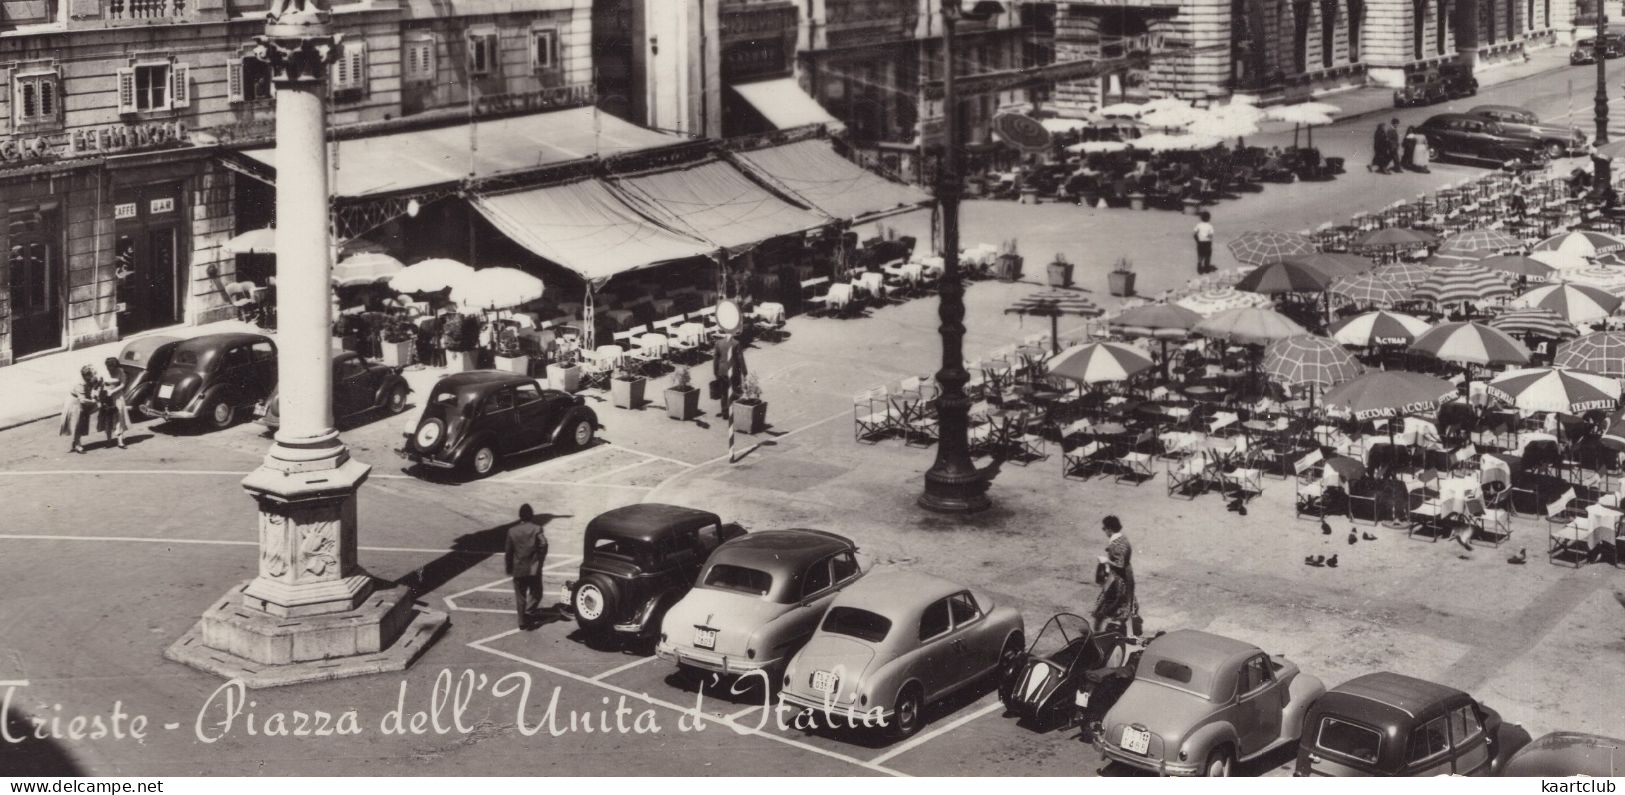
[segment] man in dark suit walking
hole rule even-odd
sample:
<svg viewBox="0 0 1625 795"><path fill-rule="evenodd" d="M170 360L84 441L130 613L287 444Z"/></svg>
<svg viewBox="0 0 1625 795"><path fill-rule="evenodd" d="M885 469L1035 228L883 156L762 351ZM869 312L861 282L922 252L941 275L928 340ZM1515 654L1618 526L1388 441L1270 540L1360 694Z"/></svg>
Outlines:
<svg viewBox="0 0 1625 795"><path fill-rule="evenodd" d="M529 504L522 504L518 513L519 521L509 527L505 550L505 569L513 579L519 629L528 630L534 627L533 616L539 610L543 587L542 571L548 552L548 546L541 525L535 522L533 510Z"/></svg>
<svg viewBox="0 0 1625 795"><path fill-rule="evenodd" d="M744 345L735 334L725 334L716 338L713 359L714 377L718 387L721 410L719 416L728 419L731 405L748 373L744 356Z"/></svg>

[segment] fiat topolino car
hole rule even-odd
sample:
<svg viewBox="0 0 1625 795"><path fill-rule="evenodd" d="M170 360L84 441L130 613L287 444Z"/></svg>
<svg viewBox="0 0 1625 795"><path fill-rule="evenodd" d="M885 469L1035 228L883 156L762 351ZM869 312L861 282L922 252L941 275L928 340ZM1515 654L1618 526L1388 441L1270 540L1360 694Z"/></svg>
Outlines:
<svg viewBox="0 0 1625 795"><path fill-rule="evenodd" d="M1500 756L1501 719L1499 714L1455 688L1391 672L1366 674L1332 688L1316 703L1304 724L1294 775L1371 776L1493 775Z"/></svg>
<svg viewBox="0 0 1625 795"><path fill-rule="evenodd" d="M418 416L407 427L405 445L399 452L414 463L440 469L461 469L470 476L480 479L493 473L504 459L543 449L577 450L589 446L599 425L594 411L584 405L582 397L544 388L529 377L498 371L472 371L442 377L430 391Z"/></svg>

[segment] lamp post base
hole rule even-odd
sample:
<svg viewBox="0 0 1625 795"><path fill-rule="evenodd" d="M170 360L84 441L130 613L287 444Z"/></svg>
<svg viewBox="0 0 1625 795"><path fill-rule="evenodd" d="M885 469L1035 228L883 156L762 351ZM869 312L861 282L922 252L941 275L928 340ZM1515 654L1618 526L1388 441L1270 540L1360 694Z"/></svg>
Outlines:
<svg viewBox="0 0 1625 795"><path fill-rule="evenodd" d="M926 488L916 501L921 508L937 513L948 514L972 514L988 509L992 504L985 492L988 484L982 475L974 470L963 474L941 473L932 470L926 474Z"/></svg>

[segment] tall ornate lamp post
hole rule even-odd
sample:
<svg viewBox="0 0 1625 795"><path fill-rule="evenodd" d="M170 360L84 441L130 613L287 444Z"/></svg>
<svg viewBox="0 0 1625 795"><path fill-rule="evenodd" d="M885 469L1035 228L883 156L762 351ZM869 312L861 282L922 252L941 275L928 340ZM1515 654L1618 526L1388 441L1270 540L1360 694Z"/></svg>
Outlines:
<svg viewBox="0 0 1625 795"><path fill-rule="evenodd" d="M404 669L448 622L444 613L416 610L406 588L375 581L357 562L357 492L371 468L351 458L334 427L332 408L332 345L329 333L331 256L328 225L328 158L324 124L328 67L341 55L343 38L330 32L328 12L312 0L275 0L255 54L270 65L276 89L277 234L280 316L278 370L282 422L263 464L241 483L258 504L258 575L217 600L194 628L165 652L172 659L259 687Z"/></svg>
<svg viewBox="0 0 1625 795"><path fill-rule="evenodd" d="M1595 101L1595 121L1596 127L1595 144L1600 146L1610 143L1607 129L1609 112L1608 107L1608 96L1606 86L1606 33L1607 27L1606 0L1598 0L1595 43L1595 54L1597 77Z"/></svg>
<svg viewBox="0 0 1625 795"><path fill-rule="evenodd" d="M969 453L968 428L969 401L963 389L970 378L963 361L964 314L964 287L959 265L958 213L962 186L958 98L955 86L955 31L959 19L986 19L1004 10L999 2L978 2L970 12L961 9L961 0L940 0L943 20L943 144L936 195L940 209L944 270L939 283L942 348L941 368L936 376L941 391L937 401L939 440L935 462L925 474L924 490L917 501L922 508L943 513L968 513L988 509L987 476L976 468Z"/></svg>

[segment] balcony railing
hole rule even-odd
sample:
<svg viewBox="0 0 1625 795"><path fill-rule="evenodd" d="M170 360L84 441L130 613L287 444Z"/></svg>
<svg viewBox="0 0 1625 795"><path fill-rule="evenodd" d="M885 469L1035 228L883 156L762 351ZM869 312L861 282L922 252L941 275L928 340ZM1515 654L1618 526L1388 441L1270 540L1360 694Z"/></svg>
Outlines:
<svg viewBox="0 0 1625 795"><path fill-rule="evenodd" d="M193 15L195 0L104 0L105 19L114 22L135 22L190 19Z"/></svg>

